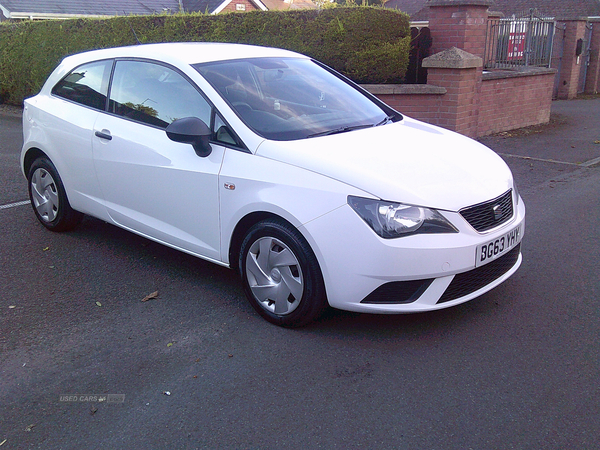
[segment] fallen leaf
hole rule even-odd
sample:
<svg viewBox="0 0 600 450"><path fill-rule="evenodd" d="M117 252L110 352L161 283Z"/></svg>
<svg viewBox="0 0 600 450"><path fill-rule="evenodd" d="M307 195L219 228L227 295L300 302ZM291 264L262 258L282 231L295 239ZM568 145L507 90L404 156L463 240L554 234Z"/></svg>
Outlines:
<svg viewBox="0 0 600 450"><path fill-rule="evenodd" d="M94 303L99 307L103 306L102 305L101 302L97 301Z"/></svg>
<svg viewBox="0 0 600 450"><path fill-rule="evenodd" d="M230 358L233 357L233 354L228 354L229 359Z"/></svg>
<svg viewBox="0 0 600 450"><path fill-rule="evenodd" d="M90 409L90 415L94 415L98 410L97 408L92 405Z"/></svg>
<svg viewBox="0 0 600 450"><path fill-rule="evenodd" d="M33 428L36 425L34 424L30 424L30 425L26 427L24 431L29 432L31 432Z"/></svg>
<svg viewBox="0 0 600 450"><path fill-rule="evenodd" d="M7 308L12 309L16 308L16 306L15 305L11 305Z"/></svg>
<svg viewBox="0 0 600 450"><path fill-rule="evenodd" d="M43 247L43 251L48 251L49 249L49 247L45 247L44 249Z"/></svg>
<svg viewBox="0 0 600 450"><path fill-rule="evenodd" d="M156 291L148 295L141 300L143 302L145 302L151 299L154 299L158 297L159 293L160 292Z"/></svg>
<svg viewBox="0 0 600 450"><path fill-rule="evenodd" d="M596 140L595 139L594 144L600 144L600 140Z"/></svg>
<svg viewBox="0 0 600 450"><path fill-rule="evenodd" d="M167 347L170 347L174 345L173 343L169 343L168 342Z"/></svg>

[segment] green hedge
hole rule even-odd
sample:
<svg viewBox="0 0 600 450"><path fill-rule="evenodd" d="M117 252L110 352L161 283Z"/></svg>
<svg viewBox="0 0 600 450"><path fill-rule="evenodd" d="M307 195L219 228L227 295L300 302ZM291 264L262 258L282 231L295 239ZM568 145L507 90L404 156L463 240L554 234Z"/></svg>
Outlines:
<svg viewBox="0 0 600 450"><path fill-rule="evenodd" d="M398 83L403 79L408 62L410 37L408 15L391 10L368 7L351 7L320 10L280 11L236 13L213 16L200 14L185 14L119 17L107 19L73 19L69 20L4 23L0 24L0 101L18 105L27 97L36 94L50 73L65 56L87 50L136 44L136 36L141 43L187 41L232 42L284 48L306 54L327 64L359 83Z"/></svg>

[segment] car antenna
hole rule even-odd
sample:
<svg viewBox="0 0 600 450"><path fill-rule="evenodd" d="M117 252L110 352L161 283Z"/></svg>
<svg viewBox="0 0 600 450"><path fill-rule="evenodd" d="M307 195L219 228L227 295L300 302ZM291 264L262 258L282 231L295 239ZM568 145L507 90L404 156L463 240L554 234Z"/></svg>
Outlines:
<svg viewBox="0 0 600 450"><path fill-rule="evenodd" d="M138 45L140 45L142 44L138 38L138 37L129 19L129 17L125 11L123 11L127 20L128 23L135 38Z"/></svg>

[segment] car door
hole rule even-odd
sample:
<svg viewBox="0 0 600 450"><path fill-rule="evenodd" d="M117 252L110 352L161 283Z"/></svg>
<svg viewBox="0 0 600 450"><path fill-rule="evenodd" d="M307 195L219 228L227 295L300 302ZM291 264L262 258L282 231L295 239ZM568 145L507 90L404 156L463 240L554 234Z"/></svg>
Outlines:
<svg viewBox="0 0 600 450"><path fill-rule="evenodd" d="M225 148L215 145L209 157L198 157L191 145L173 142L166 135L165 128L174 120L185 117L197 117L210 124L212 107L190 81L173 68L154 62L134 60L118 60L115 65L110 92L108 114L100 114L94 126L93 150L96 173L109 215L116 224L179 249L214 260L220 260L218 177Z"/></svg>

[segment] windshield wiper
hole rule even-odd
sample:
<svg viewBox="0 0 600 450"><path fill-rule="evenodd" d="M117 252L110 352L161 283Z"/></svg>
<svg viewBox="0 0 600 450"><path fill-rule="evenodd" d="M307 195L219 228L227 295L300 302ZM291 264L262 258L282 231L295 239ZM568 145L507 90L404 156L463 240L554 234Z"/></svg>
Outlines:
<svg viewBox="0 0 600 450"><path fill-rule="evenodd" d="M350 126L345 126L338 128L308 135L307 138L325 136L347 132L359 129L375 127L379 126L384 125L393 121L394 117L390 116L386 116L383 120L375 124L366 124Z"/></svg>
<svg viewBox="0 0 600 450"><path fill-rule="evenodd" d="M391 116L386 116L384 119L376 124L373 125L374 127L384 125L390 123L393 119L393 117Z"/></svg>
<svg viewBox="0 0 600 450"><path fill-rule="evenodd" d="M317 133L312 134L307 136L307 138L315 137L324 136L342 133L351 131L364 128L370 128L377 125L369 124L362 124L364 125L346 126L342 127Z"/></svg>

